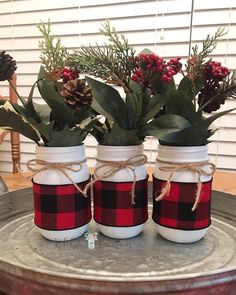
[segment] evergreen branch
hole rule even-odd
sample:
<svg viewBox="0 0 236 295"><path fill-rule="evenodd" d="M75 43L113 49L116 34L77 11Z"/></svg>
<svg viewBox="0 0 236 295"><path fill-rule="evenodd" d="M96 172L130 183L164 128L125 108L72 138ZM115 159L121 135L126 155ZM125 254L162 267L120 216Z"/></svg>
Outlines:
<svg viewBox="0 0 236 295"><path fill-rule="evenodd" d="M51 25L49 20L46 26L42 21L41 22L38 26L39 31L42 33L44 39L41 41L39 41L39 48L41 49L41 53L42 53L40 57L43 65L44 65L45 69L49 76L52 80L58 80L58 78L60 74L61 69L65 66L65 62L68 54L66 49L63 45L62 47L61 41L59 38L55 38L51 31Z"/></svg>
<svg viewBox="0 0 236 295"><path fill-rule="evenodd" d="M193 49L193 55L197 55L200 61L201 60L203 63L205 60L211 52L215 49L217 45L218 39L225 35L226 33L224 28L219 28L213 36L208 35L206 38L203 42L202 50L199 52L198 53L198 48L196 45Z"/></svg>
<svg viewBox="0 0 236 295"><path fill-rule="evenodd" d="M225 35L226 33L224 28L219 28L213 36L208 35L202 44L202 49L200 52L197 44L192 48L192 52L190 57L187 62L186 67L186 71L187 75L192 81L200 75L201 75L201 70L203 65L208 57L209 54L215 49L217 45L218 39Z"/></svg>
<svg viewBox="0 0 236 295"><path fill-rule="evenodd" d="M68 57L68 64L73 66L77 66L81 70L93 75L101 78L107 83L113 84L118 86L122 86L126 92L130 92L128 85L130 81L130 74L134 66L133 62L135 53L134 49L128 44L128 40L122 35L120 35L116 32L115 28L111 28L111 27L108 21L103 25L103 29L99 30L108 38L109 44L106 43L102 46L98 45L94 46L89 45L88 47L82 46L81 49Z"/></svg>

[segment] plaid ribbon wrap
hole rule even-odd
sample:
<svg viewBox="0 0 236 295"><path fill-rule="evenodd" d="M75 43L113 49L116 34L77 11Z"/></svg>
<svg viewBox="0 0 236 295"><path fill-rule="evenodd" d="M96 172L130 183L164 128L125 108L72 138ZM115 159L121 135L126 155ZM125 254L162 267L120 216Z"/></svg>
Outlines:
<svg viewBox="0 0 236 295"><path fill-rule="evenodd" d="M171 182L171 187L169 195L157 202L155 199L155 193L153 196L153 212L152 217L154 221L158 224L166 227L184 230L197 230L202 229L208 227L211 223L210 215L211 199L211 188L212 180L202 183L202 188L199 202L197 207L194 212L191 209L193 205L197 188L197 183L189 183ZM167 181L158 179L153 176L153 192L160 192L165 185Z"/></svg>
<svg viewBox="0 0 236 295"><path fill-rule="evenodd" d="M144 223L148 218L148 211L147 207L148 203L148 177L144 180L136 181L135 186L135 204L132 203L130 192L132 188L133 182L120 182L98 181L94 184L94 219L97 223L108 226L125 227L135 226Z"/></svg>
<svg viewBox="0 0 236 295"><path fill-rule="evenodd" d="M76 188L74 184L56 185L50 185L38 184L33 182L33 192L34 198L35 214L34 221L37 226L43 229L50 230L67 230L76 228L84 225L88 223L91 219L91 209L90 192L86 199ZM77 184L83 189L89 181L89 180Z"/></svg>

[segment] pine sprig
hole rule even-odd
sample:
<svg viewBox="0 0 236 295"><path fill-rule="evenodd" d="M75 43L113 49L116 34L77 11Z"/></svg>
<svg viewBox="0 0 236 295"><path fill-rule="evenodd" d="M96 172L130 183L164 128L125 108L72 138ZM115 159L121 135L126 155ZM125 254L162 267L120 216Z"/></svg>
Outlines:
<svg viewBox="0 0 236 295"><path fill-rule="evenodd" d="M96 46L89 45L88 47L82 46L80 50L69 56L68 60L68 64L74 66L76 65L80 70L101 78L107 83L113 84L118 86L122 86L126 92L130 92L129 86L130 76L131 70L133 69L133 65L132 60L134 60L135 50L128 44L128 40L122 34L118 34L115 28L111 27L109 21L107 21L100 30L102 34L108 38L109 43L106 43L102 46L96 44Z"/></svg>
<svg viewBox="0 0 236 295"><path fill-rule="evenodd" d="M196 44L193 48L192 46L192 51L191 55L187 61L186 68L186 73L189 78L193 81L201 76L201 72L203 64L205 63L207 58L209 58L209 54L216 48L218 40L223 36L226 34L225 29L223 28L219 28L213 36L208 35L207 38L203 41L202 46L202 50L199 51L199 48Z"/></svg>
<svg viewBox="0 0 236 295"><path fill-rule="evenodd" d="M128 39L122 34L118 34L115 28L110 26L109 20L107 20L102 26L102 27L100 30L100 31L104 36L108 37L109 45L110 48L114 50L113 51L119 52L125 56L132 51L134 52L133 48L131 48L128 42Z"/></svg>
<svg viewBox="0 0 236 295"><path fill-rule="evenodd" d="M46 24L41 21L41 22L38 26L39 31L42 33L44 39L41 41L39 41L39 47L41 50L41 54L40 58L50 79L56 81L58 80L61 71L65 65L65 63L68 54L66 48L62 46L60 38L55 38L51 31L51 25L49 20L47 24Z"/></svg>

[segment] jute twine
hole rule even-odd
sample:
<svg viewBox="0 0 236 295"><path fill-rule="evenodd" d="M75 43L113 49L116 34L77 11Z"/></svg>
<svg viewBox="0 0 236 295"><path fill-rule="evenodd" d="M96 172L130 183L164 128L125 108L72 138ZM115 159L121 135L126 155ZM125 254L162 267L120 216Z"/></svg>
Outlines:
<svg viewBox="0 0 236 295"><path fill-rule="evenodd" d="M46 170L51 169L59 170L76 188L80 193L84 195L84 197L87 197L87 189L86 191L81 189L73 180L68 174L67 171L77 172L81 171L81 170L83 166L82 164L86 162L86 159L85 159L81 161L61 162L57 163L53 162L48 162L44 160L36 159L32 159L27 162L27 167L32 173L31 177L33 177L39 173ZM79 167L77 168L71 167L74 165L78 165ZM42 167L35 167L35 164L40 166Z"/></svg>
<svg viewBox="0 0 236 295"><path fill-rule="evenodd" d="M212 176L215 172L216 168L215 164L211 163L207 161L195 162L186 163L182 162L174 162L176 163L164 161L157 159L157 162L161 164L158 168L162 171L169 172L170 172L170 174L167 180L166 184L162 189L160 193L155 199L156 201L160 201L161 200L166 196L166 197L169 195L171 187L171 182L173 175L175 172L184 171L190 171L194 173L197 173L198 177L197 190L196 189L195 199L194 206L193 204L192 211L196 209L200 200L201 193L202 187L201 177L202 175L207 176ZM202 168L203 165L207 166L211 169L210 173ZM166 163L169 166L165 166Z"/></svg>
<svg viewBox="0 0 236 295"><path fill-rule="evenodd" d="M141 155L136 155L124 161L110 161L98 159L96 159L99 163L103 164L94 169L94 175L93 180L89 182L86 186L84 191L86 192L88 188L98 181L98 180L102 180L112 176L113 175L117 172L123 169L128 169L132 172L133 176L132 191L131 189L132 204L135 204L135 191L136 177L137 179L134 166L135 167L142 165L143 165L147 162L147 158L145 155L139 154ZM101 170L106 167L107 167L111 168L100 174Z"/></svg>

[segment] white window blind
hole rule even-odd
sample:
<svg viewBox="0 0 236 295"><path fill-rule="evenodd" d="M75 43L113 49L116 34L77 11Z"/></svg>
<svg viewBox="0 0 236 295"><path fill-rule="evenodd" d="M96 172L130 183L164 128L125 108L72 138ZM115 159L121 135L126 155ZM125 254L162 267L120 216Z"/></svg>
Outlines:
<svg viewBox="0 0 236 295"><path fill-rule="evenodd" d="M85 45L104 42L104 38L99 32L99 28L108 17L111 23L117 30L125 35L138 52L147 47L161 56L168 58L179 55L185 59L188 55L190 31L192 0L186 0L65 0L50 1L46 0L2 0L0 4L0 49L8 51L16 59L18 66L17 72L18 82L18 90L21 95L27 97L31 86L36 79L40 64L38 42L41 37L36 25L41 21L51 20L53 33L61 38L64 45L71 51L78 49L81 44ZM226 27L228 33L222 38L212 56L215 60L219 60L231 69L236 69L236 0L194 0L192 26L192 45L200 44L207 34L212 34L220 27ZM217 167L223 169L236 170L236 110L230 114L222 118L216 123L220 130L212 137L209 149L211 160L216 163ZM11 171L10 141L9 136L0 147L0 171ZM21 157L22 169L25 170L25 163L34 156L35 144L21 136ZM149 137L145 143L145 150L150 164L155 164L157 140ZM90 167L94 164L96 142L90 135L86 141ZM231 100L226 102L222 109L236 107L236 100ZM7 96L7 83L0 83L0 92ZM36 91L35 100L39 102L40 96Z"/></svg>

